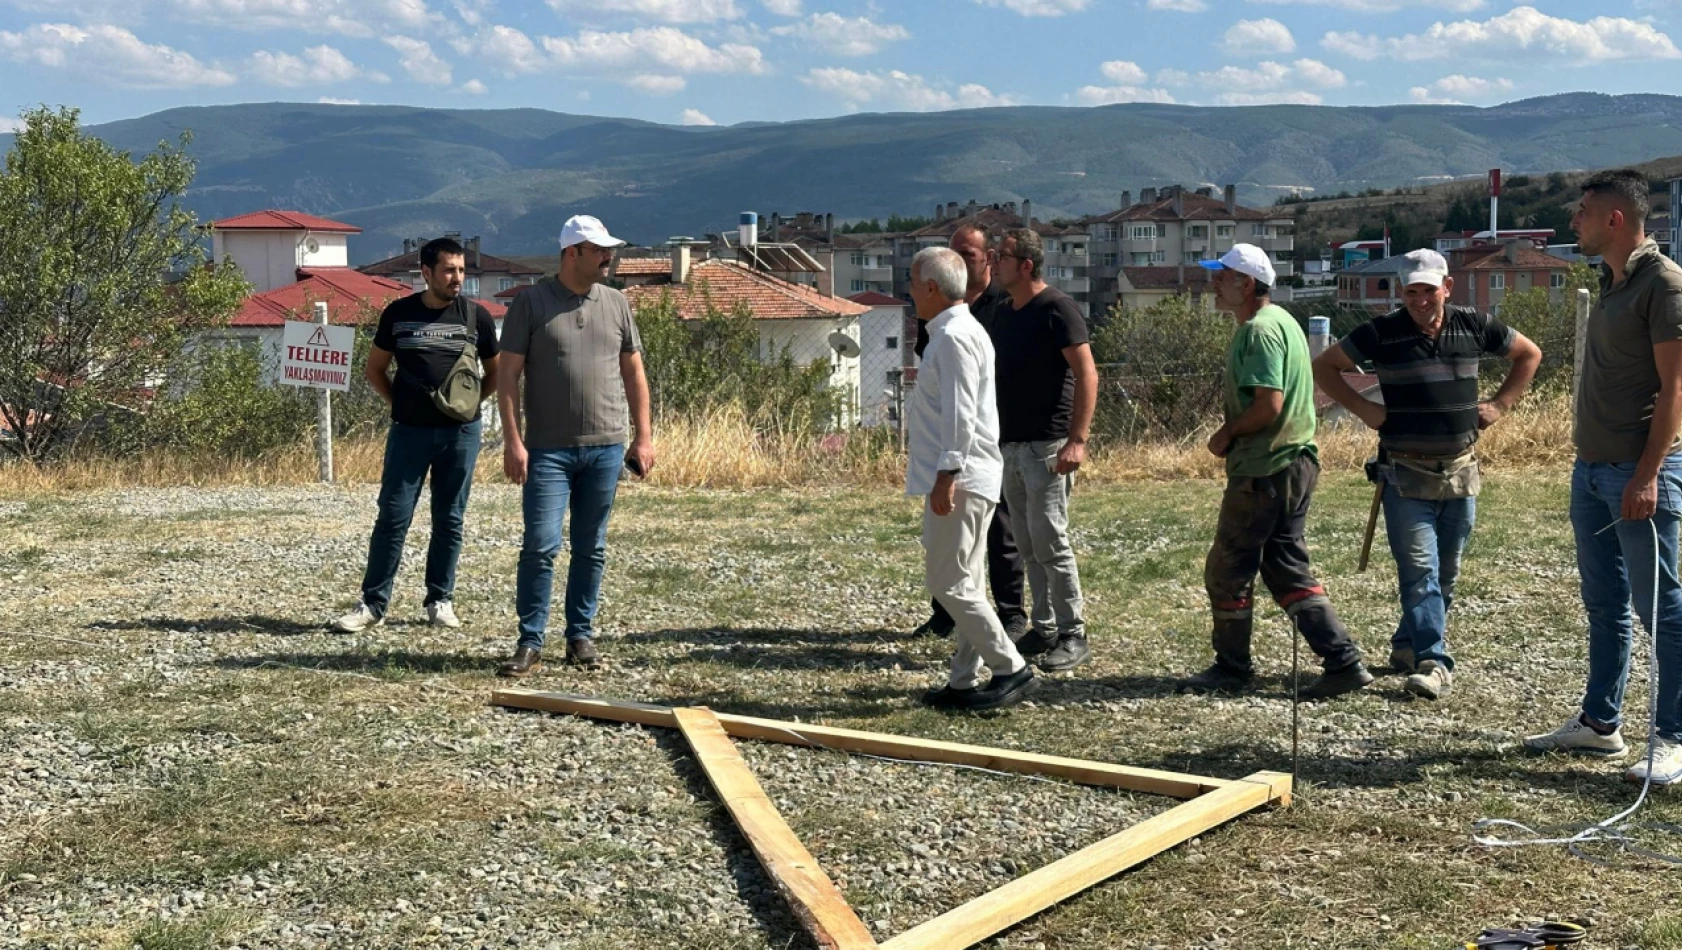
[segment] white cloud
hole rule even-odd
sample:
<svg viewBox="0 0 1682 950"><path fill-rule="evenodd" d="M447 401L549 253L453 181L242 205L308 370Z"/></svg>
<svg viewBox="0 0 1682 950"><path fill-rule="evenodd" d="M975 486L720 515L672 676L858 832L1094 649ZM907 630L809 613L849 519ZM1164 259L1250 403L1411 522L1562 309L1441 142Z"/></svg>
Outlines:
<svg viewBox="0 0 1682 950"><path fill-rule="evenodd" d="M460 91L475 96L487 94L489 91L487 85L476 78L467 81L460 87Z"/></svg>
<svg viewBox="0 0 1682 950"><path fill-rule="evenodd" d="M794 37L835 55L846 56L859 56L872 55L891 43L911 39L911 34L905 27L894 24L878 24L864 16L850 18L832 12L815 14L795 24L773 27L769 32L774 35Z"/></svg>
<svg viewBox="0 0 1682 950"><path fill-rule="evenodd" d="M1086 105L1105 105L1140 102L1171 104L1177 100L1166 89L1129 86L1101 86L1087 85L1079 88L1075 94L1077 100Z"/></svg>
<svg viewBox="0 0 1682 950"><path fill-rule="evenodd" d="M153 89L232 85L237 76L224 69L202 63L191 54L162 45L144 43L128 30L108 25L82 27L61 23L34 24L21 32L0 31L0 58L48 68L68 70L79 77L130 88Z"/></svg>
<svg viewBox="0 0 1682 950"><path fill-rule="evenodd" d="M22 119L6 116L0 116L0 134L7 133L14 133L22 130L26 126Z"/></svg>
<svg viewBox="0 0 1682 950"><path fill-rule="evenodd" d="M705 73L733 73L762 74L768 71L762 52L752 45L724 43L716 47L673 27L642 28L626 32L584 31L569 37L541 37L535 41L512 27L499 26L453 43L458 52L474 54L510 76L548 71L615 78L624 73L671 76Z"/></svg>
<svg viewBox="0 0 1682 950"><path fill-rule="evenodd" d="M1256 20L1240 20L1227 30L1219 45L1227 53L1235 56L1250 55L1283 54L1295 51L1296 43L1290 31L1283 23L1270 17Z"/></svg>
<svg viewBox="0 0 1682 950"><path fill-rule="evenodd" d="M743 13L733 0L614 0L606 4L598 0L546 0L547 4L558 14L575 18L598 19L607 14L642 21L677 24L686 23L708 23L741 18Z"/></svg>
<svg viewBox="0 0 1682 950"><path fill-rule="evenodd" d="M1187 83L1191 80L1191 76L1187 71L1171 68L1163 68L1156 73L1155 81L1162 85L1182 85Z"/></svg>
<svg viewBox="0 0 1682 950"><path fill-rule="evenodd" d="M800 81L812 88L841 99L856 109L871 104L908 111L931 111L1011 105L1016 103L1013 97L995 94L985 86L973 83L960 85L955 90L932 85L921 76L897 70L864 72L844 68L832 67L811 69Z"/></svg>
<svg viewBox="0 0 1682 950"><path fill-rule="evenodd" d="M486 14L489 10L490 0L452 0L452 4L462 22L469 26L480 26Z"/></svg>
<svg viewBox="0 0 1682 950"><path fill-rule="evenodd" d="M1423 7L1445 9L1452 12L1465 13L1481 9L1487 5L1486 0L1250 0L1255 2L1279 5L1335 6L1342 12L1383 13L1418 9Z"/></svg>
<svg viewBox="0 0 1682 950"><path fill-rule="evenodd" d="M318 104L340 105L351 106L362 104L360 100L352 98L342 98L323 96L317 99Z"/></svg>
<svg viewBox="0 0 1682 950"><path fill-rule="evenodd" d="M1467 101L1492 98L1510 92L1515 85L1506 78L1486 79L1458 74L1454 74L1438 80L1426 86L1418 86L1410 88L1410 95L1414 102L1433 104L1462 104Z"/></svg>
<svg viewBox="0 0 1682 950"><path fill-rule="evenodd" d="M435 54L430 44L422 40L399 35L385 37L384 42L400 54L400 62L410 79L424 84L449 85L452 81L452 67Z"/></svg>
<svg viewBox="0 0 1682 950"><path fill-rule="evenodd" d="M1205 0L1147 0L1147 9L1192 13L1203 12L1207 7Z"/></svg>
<svg viewBox="0 0 1682 950"><path fill-rule="evenodd" d="M1148 79L1146 72L1132 61L1116 60L1104 62L1100 67L1101 74L1107 79L1119 84L1130 85L1138 85L1146 83Z"/></svg>
<svg viewBox="0 0 1682 950"><path fill-rule="evenodd" d="M1136 102L1172 103L1176 100L1167 90L1159 88L1146 88L1149 78L1146 72L1133 61L1115 60L1101 64L1100 73L1115 85L1105 86L1089 85L1076 89L1075 98L1082 103L1089 105L1103 105Z"/></svg>
<svg viewBox="0 0 1682 950"><path fill-rule="evenodd" d="M647 94L661 96L676 94L686 88L688 82L681 76L650 74L637 74L623 80L625 84Z"/></svg>
<svg viewBox="0 0 1682 950"><path fill-rule="evenodd" d="M1003 7L1027 17L1055 17L1083 11L1091 5L1091 0L974 0L982 5Z"/></svg>
<svg viewBox="0 0 1682 950"><path fill-rule="evenodd" d="M799 17L803 11L803 0L761 0L765 9L774 15L788 17Z"/></svg>
<svg viewBox="0 0 1682 950"><path fill-rule="evenodd" d="M297 30L362 38L378 36L400 29L418 30L440 22L442 18L428 6L426 0L166 0L166 13L171 19L203 25L250 31Z"/></svg>
<svg viewBox="0 0 1682 950"><path fill-rule="evenodd" d="M360 78L378 82L389 81L384 74L365 70L357 66L336 48L323 45L305 49L300 57L277 51L258 51L248 58L243 72L248 78L266 85L285 87L297 87L338 83Z"/></svg>
<svg viewBox="0 0 1682 950"><path fill-rule="evenodd" d="M682 126L716 126L717 124L714 120L703 112L690 108L682 111L679 121Z"/></svg>
<svg viewBox="0 0 1682 950"><path fill-rule="evenodd" d="M1292 65L1293 72L1296 78L1310 85L1325 88L1342 88L1348 83L1344 73L1317 60L1303 58L1295 61Z"/></svg>
<svg viewBox="0 0 1682 950"><path fill-rule="evenodd" d="M1226 106L1250 106L1284 104L1318 105L1323 103L1323 98L1315 93L1304 91L1282 91L1278 92L1246 93L1225 93L1217 96L1215 100L1216 104Z"/></svg>
<svg viewBox="0 0 1682 950"><path fill-rule="evenodd" d="M1628 60L1671 59L1682 57L1682 52L1666 35L1647 22L1604 16L1582 21L1545 15L1531 6L1521 6L1485 21L1437 22L1422 33L1386 38L1352 32L1327 32L1320 43L1327 50L1361 60L1387 58L1408 61L1480 57L1534 62L1536 55L1546 56L1550 62L1567 65Z"/></svg>

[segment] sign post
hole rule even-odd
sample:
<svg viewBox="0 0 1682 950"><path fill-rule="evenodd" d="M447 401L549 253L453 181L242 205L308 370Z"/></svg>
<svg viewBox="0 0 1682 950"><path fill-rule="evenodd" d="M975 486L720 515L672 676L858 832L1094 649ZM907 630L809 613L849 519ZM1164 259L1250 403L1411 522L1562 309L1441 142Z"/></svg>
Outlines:
<svg viewBox="0 0 1682 950"><path fill-rule="evenodd" d="M283 355L280 380L283 384L318 389L317 432L317 448L320 482L331 484L333 479L331 390L349 391L355 329L329 326L329 307L325 301L314 304L316 322L287 321L283 331Z"/></svg>

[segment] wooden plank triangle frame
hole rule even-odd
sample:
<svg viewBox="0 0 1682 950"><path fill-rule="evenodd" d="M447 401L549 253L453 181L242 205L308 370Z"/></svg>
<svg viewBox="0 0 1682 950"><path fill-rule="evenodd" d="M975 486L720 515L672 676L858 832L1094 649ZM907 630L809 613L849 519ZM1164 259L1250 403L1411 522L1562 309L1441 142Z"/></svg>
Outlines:
<svg viewBox="0 0 1682 950"><path fill-rule="evenodd" d="M824 950L963 950L1203 832L1261 807L1290 804L1292 777L1268 770L1232 780L886 734L715 713L705 708L677 708L528 690L494 690L492 705L679 729L688 740L705 774L802 925ZM761 790L730 738L745 738L909 760L972 766L996 771L1053 776L1075 782L1185 799L1184 803L1023 876L879 944Z"/></svg>

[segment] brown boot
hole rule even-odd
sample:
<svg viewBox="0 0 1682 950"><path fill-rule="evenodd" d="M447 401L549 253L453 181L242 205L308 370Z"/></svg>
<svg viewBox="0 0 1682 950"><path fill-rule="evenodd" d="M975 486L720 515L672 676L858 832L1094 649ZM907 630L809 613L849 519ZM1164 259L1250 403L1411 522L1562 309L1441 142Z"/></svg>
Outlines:
<svg viewBox="0 0 1682 950"><path fill-rule="evenodd" d="M568 639L566 650L566 660L568 664L587 669L594 669L600 667L600 658L592 639L588 638Z"/></svg>
<svg viewBox="0 0 1682 950"><path fill-rule="evenodd" d="M507 678L521 678L540 669L542 665L540 649L526 646L522 646L517 648L512 659L503 662L498 668L497 676Z"/></svg>

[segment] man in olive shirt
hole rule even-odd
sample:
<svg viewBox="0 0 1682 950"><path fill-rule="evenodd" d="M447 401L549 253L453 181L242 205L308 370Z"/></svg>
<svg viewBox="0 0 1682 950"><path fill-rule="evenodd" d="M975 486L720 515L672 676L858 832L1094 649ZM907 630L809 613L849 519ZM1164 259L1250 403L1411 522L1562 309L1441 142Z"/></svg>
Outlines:
<svg viewBox="0 0 1682 950"><path fill-rule="evenodd" d="M1643 231L1649 208L1646 176L1626 170L1590 176L1572 222L1583 254L1603 257L1600 300L1590 317L1578 391L1574 434L1577 456L1572 475L1570 510L1589 634L1587 683L1580 711L1552 733L1526 738L1528 749L1620 757L1628 750L1618 730L1634 632L1630 615L1631 601L1650 637L1656 632L1655 738L1646 755L1627 773L1628 779L1666 785L1682 782L1682 587L1678 580L1678 541L1682 510L1682 456L1677 434L1682 422L1682 267L1665 257Z"/></svg>
<svg viewBox="0 0 1682 950"><path fill-rule="evenodd" d="M593 624L606 557L607 525L623 468L645 477L654 464L649 393L634 316L623 293L602 284L619 241L593 216L575 216L566 222L561 235L562 255L558 272L517 296L503 324L500 392L506 477L523 487L524 535L515 584L519 637L514 657L500 666L498 675L519 677L538 668L550 611L554 560L561 544L563 513L571 508L572 538L565 599L566 659L571 665L598 666ZM525 377L525 430L523 437L515 405L522 373Z"/></svg>
<svg viewBox="0 0 1682 950"><path fill-rule="evenodd" d="M1181 683L1182 693L1243 689L1251 683L1252 591L1258 569L1271 594L1323 663L1324 673L1299 694L1306 699L1323 699L1363 688L1374 680L1318 581L1311 575L1303 528L1318 474L1313 384L1306 338L1293 316L1269 301L1276 273L1264 250L1239 243L1217 261L1206 262L1219 308L1233 312L1239 324L1229 347L1224 404L1226 422L1208 441L1209 452L1225 459L1228 479L1219 514L1216 537L1205 565L1205 585L1212 605L1215 664Z"/></svg>

